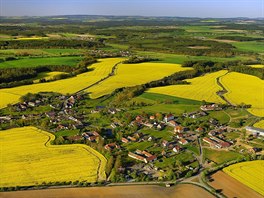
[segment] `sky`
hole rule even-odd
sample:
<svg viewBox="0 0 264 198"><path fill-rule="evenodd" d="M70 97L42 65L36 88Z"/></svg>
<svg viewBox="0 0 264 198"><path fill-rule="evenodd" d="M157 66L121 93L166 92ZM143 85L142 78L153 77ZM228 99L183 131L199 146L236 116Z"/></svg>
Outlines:
<svg viewBox="0 0 264 198"><path fill-rule="evenodd" d="M61 15L82 15L80 14L89 15L121 15L160 16L170 16L193 17L215 17L219 18L236 17L248 17L252 18L259 17L264 17L264 0L0 0L0 16L38 16Z"/></svg>

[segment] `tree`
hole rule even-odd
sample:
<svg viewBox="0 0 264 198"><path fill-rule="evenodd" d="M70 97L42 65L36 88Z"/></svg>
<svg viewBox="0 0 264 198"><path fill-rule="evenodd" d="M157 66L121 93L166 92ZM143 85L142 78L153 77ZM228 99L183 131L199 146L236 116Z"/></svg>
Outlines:
<svg viewBox="0 0 264 198"><path fill-rule="evenodd" d="M106 166L106 170L105 171L107 175L110 175L114 162L114 157L112 156L110 156L109 160L107 162Z"/></svg>

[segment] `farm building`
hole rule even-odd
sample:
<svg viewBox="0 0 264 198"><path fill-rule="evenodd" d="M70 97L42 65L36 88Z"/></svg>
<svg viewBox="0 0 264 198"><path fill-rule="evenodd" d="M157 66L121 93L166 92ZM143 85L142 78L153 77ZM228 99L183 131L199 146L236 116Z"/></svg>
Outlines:
<svg viewBox="0 0 264 198"><path fill-rule="evenodd" d="M254 127L250 127L248 126L247 125L246 130L254 135L257 135L264 136L264 129Z"/></svg>

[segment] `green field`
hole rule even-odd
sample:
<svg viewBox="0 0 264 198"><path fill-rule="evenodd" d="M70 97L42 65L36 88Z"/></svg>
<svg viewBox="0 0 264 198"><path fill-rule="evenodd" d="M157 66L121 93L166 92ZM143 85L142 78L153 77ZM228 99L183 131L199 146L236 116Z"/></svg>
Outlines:
<svg viewBox="0 0 264 198"><path fill-rule="evenodd" d="M1 175L0 186L3 187L26 186L52 182L86 181L93 182L106 179L104 171L106 160L102 155L88 146L79 144L71 145L60 145L58 146L50 145L50 141L55 139L54 135L38 129L34 127L25 127L21 128L15 128L0 132L1 154L1 159L0 163L1 171Z"/></svg>
<svg viewBox="0 0 264 198"><path fill-rule="evenodd" d="M204 60L220 62L227 61L242 60L246 60L251 59L251 58L240 56L236 56L228 58L218 57L199 56L181 55L165 53L156 52L142 51L137 51L137 54L142 56L146 56L154 58L158 58L161 60L156 62L170 63L181 64L185 62L186 61L191 61L189 60L195 61Z"/></svg>
<svg viewBox="0 0 264 198"><path fill-rule="evenodd" d="M216 150L205 148L203 150L204 154L204 158L207 159L208 159L216 163L217 164L221 164L230 161L235 160L242 157L243 156L239 154L231 151L222 151Z"/></svg>
<svg viewBox="0 0 264 198"><path fill-rule="evenodd" d="M29 67L33 67L49 65L63 65L74 66L78 64L80 62L81 58L77 56L74 56L70 57L59 57L41 58L25 58L17 60L7 61L0 63L0 68L16 68Z"/></svg>
<svg viewBox="0 0 264 198"><path fill-rule="evenodd" d="M231 45L234 45L238 49L244 51L250 51L258 53L264 53L264 42L258 41L259 42L255 41L249 41L247 42L236 42Z"/></svg>

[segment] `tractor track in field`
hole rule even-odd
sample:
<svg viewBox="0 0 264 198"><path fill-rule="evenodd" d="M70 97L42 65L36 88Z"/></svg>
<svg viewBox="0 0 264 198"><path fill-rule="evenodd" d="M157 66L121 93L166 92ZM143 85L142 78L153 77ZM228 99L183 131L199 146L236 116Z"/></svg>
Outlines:
<svg viewBox="0 0 264 198"><path fill-rule="evenodd" d="M228 104L232 106L236 106L233 104L228 100L227 99L224 95L224 93L225 95L228 91L221 82L220 79L221 78L228 74L230 72L227 72L227 73L223 75L216 78L217 85L219 85L222 89L222 90L217 92L216 94L223 100Z"/></svg>
<svg viewBox="0 0 264 198"><path fill-rule="evenodd" d="M117 63L112 67L112 70L107 76L92 84L74 93L74 95L77 95L86 90L96 85L97 85L111 77L115 75L119 64L120 64L124 61L121 61Z"/></svg>

